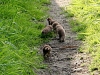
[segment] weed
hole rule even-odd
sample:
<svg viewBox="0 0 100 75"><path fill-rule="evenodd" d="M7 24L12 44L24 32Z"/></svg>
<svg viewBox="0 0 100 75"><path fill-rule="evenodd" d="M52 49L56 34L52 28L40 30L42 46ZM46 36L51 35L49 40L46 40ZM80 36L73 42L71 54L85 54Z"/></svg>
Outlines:
<svg viewBox="0 0 100 75"><path fill-rule="evenodd" d="M84 40L84 46L81 50L88 52L92 54L93 58L92 64L90 65L91 67L90 66L91 71L95 71L93 70L98 69L100 72L100 37L99 39L100 31L100 18L99 20L100 14L100 1L98 0L72 0L72 1L71 5L67 8L67 12L65 13L70 13L74 15L74 18L72 19L70 19L70 23L72 27L72 30L77 32L78 34L79 39Z"/></svg>
<svg viewBox="0 0 100 75"><path fill-rule="evenodd" d="M46 66L42 63L43 59L40 53L38 53L37 49L34 49L34 47L36 47L43 43L45 40L40 37L41 33L41 30L44 26L44 19L48 16L45 11L49 10L48 9L46 5L50 3L49 0L15 0L0 0L0 75L36 75L34 71L40 68L44 68Z"/></svg>

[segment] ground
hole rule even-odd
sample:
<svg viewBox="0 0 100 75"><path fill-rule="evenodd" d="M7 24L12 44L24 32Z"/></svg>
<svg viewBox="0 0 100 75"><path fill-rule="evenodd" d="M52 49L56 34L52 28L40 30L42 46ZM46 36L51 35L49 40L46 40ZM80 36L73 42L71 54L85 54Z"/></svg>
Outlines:
<svg viewBox="0 0 100 75"><path fill-rule="evenodd" d="M85 53L79 53L78 51L79 47L83 44L82 43L81 41L76 39L77 38L77 34L71 31L71 28L68 22L68 20L69 19L65 18L64 14L60 14L63 12L62 9L63 8L64 8L70 4L70 0L51 0L51 5L48 7L50 8L49 13L51 18L52 18L61 24L64 28L66 33L66 37L65 42L62 43L57 40L58 39L53 39L48 43L46 44L48 44L52 47L51 56L50 60L48 61L43 62L46 64L48 64L48 68L44 69L40 69L38 72L38 75L90 75L88 68L88 64L90 63L90 57ZM72 48L63 48L62 50L62 47L66 47L67 46L76 46Z"/></svg>

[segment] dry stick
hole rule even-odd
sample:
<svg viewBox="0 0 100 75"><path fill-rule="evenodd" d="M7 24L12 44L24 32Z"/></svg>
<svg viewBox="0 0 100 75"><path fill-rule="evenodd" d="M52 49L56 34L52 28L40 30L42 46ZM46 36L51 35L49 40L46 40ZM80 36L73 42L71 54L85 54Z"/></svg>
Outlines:
<svg viewBox="0 0 100 75"><path fill-rule="evenodd" d="M61 49L72 48L77 48L79 46L63 46L58 49Z"/></svg>

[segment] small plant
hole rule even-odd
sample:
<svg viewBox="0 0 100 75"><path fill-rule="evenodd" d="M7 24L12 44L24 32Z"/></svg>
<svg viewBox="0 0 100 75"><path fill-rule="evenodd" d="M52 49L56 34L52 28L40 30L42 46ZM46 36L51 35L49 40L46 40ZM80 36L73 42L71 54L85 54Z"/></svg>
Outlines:
<svg viewBox="0 0 100 75"><path fill-rule="evenodd" d="M82 40L83 40L85 45L84 46L80 51L81 52L83 51L88 52L92 54L93 58L92 64L89 66L94 65L90 68L91 70L92 71L98 69L100 72L100 59L99 61L100 57L100 37L99 39L100 31L100 19L99 21L100 13L100 7L99 5L100 1L98 0L72 0L72 1L71 5L67 8L67 11L70 15L70 13L73 14L74 17L70 17L73 19L70 19L70 23L72 27L72 30L78 33L78 38Z"/></svg>
<svg viewBox="0 0 100 75"><path fill-rule="evenodd" d="M45 11L49 10L48 9L46 5L50 3L49 0L23 0L0 0L0 62L0 75L36 75L35 71L38 69L43 68L44 68L47 66L42 63L43 59L41 54L40 54L36 48L45 41L45 40L40 37L41 31L44 26L44 19L46 19L47 15Z"/></svg>

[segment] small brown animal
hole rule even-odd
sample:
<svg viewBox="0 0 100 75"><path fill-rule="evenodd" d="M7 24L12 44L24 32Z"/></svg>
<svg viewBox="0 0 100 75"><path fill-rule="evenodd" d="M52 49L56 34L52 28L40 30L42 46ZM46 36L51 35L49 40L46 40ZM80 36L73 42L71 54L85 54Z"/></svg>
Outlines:
<svg viewBox="0 0 100 75"><path fill-rule="evenodd" d="M46 34L52 31L53 29L54 28L50 25L48 25L42 30L42 34Z"/></svg>
<svg viewBox="0 0 100 75"><path fill-rule="evenodd" d="M44 45L43 50L43 56L45 57L49 57L50 55L50 51L53 49L48 45Z"/></svg>
<svg viewBox="0 0 100 75"><path fill-rule="evenodd" d="M65 32L64 28L60 25L57 25L56 28L56 32L59 36L59 40L60 42L64 42L65 40Z"/></svg>
<svg viewBox="0 0 100 75"><path fill-rule="evenodd" d="M55 22L53 19L49 18L47 20L50 26L51 25Z"/></svg>
<svg viewBox="0 0 100 75"><path fill-rule="evenodd" d="M61 24L57 23L59 22L55 22L52 24L53 30L56 30L56 26Z"/></svg>

